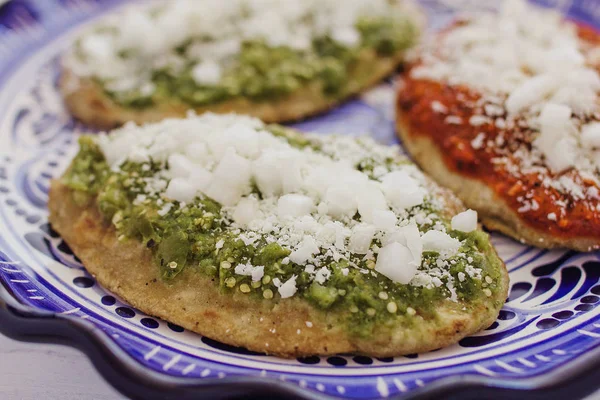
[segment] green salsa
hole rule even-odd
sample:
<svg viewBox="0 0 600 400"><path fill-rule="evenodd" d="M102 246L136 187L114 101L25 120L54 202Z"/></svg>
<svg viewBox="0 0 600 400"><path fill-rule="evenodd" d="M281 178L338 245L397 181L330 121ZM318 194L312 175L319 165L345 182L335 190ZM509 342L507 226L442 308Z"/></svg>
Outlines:
<svg viewBox="0 0 600 400"><path fill-rule="evenodd" d="M229 229L230 221L223 215L221 205L207 197L199 197L184 206L176 201L171 202L144 194L144 188L156 173L168 166L150 161L144 164L125 161L117 172L110 169L93 137L83 135L80 139L80 150L62 181L73 190L76 201L82 204L94 203L106 220L114 225L120 240L139 240L152 251L156 264L164 281L175 280L183 269L191 269L215 278L223 293L238 291L260 299L277 299L277 282L284 282L296 275L297 294L322 310L347 311L348 329L360 336L369 335L377 324L411 323L414 315L435 318L435 306L449 297L474 305L499 291L501 266L485 233L478 231L467 233L451 230L448 220L438 216L438 210L430 201L409 210L409 214L423 213L431 217L431 221L418 225L421 232L429 231L436 224L443 224L451 237L461 240L461 246L457 254L445 260L446 264L442 267L437 252L424 252L420 270L440 270L439 278L433 286L419 286L396 283L374 271L375 262L355 253L348 259L331 259L316 268L327 267L328 279L318 283L307 271L305 266L289 261L290 250L260 237L250 245L245 243L240 232ZM235 268L239 263L265 267L261 280L253 281L252 277L236 273ZM312 146L318 150L319 146L304 137L291 135L288 139L293 146ZM357 164L356 169L372 172L375 161L367 159ZM275 134L287 137L285 129L274 126L266 128ZM472 278L474 265L477 269L478 278ZM382 246L375 239L373 245Z"/></svg>

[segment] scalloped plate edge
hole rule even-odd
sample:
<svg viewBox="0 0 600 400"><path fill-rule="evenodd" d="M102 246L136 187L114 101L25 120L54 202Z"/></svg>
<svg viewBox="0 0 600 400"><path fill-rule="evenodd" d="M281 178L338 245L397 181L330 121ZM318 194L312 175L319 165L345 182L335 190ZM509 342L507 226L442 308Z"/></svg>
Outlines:
<svg viewBox="0 0 600 400"><path fill-rule="evenodd" d="M204 397L214 399L236 398L242 395L246 398L258 398L315 400L334 399L334 397L316 393L289 383L267 378L260 380L250 377L229 377L222 379L187 379L167 376L147 369L135 362L125 351L115 344L100 330L90 322L65 315L42 311L23 305L10 293L10 289L0 284L0 333L18 341L60 344L78 348L87 356L104 379L124 395L129 397L149 399L177 398L183 400ZM533 378L515 379L498 379L463 375L442 379L415 391L393 397L394 399L411 400L446 398L475 399L496 399L519 398L537 399L582 398L597 390L600 373L600 345L593 351L570 362L549 373L539 375Z"/></svg>

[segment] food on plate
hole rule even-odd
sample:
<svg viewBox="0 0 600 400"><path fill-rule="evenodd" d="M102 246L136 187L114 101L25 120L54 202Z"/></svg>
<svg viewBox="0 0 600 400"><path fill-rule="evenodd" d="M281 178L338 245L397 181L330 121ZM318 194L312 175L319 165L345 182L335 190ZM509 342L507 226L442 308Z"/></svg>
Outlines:
<svg viewBox="0 0 600 400"><path fill-rule="evenodd" d="M216 340L257 351L284 356L342 353L388 356L432 350L447 345L491 325L507 297L507 272L485 233L478 228L476 212L465 209L448 190L439 188L393 148L379 145L369 138L307 135L276 125L268 125L247 116L205 114L181 120L171 119L141 127L130 124L107 135L80 137L80 149L64 176L52 183L49 204L51 223L101 284L139 309Z"/></svg>
<svg viewBox="0 0 600 400"><path fill-rule="evenodd" d="M499 14L485 13L460 19L417 51L403 77L397 100L397 127L404 144L420 166L436 180L454 191L467 207L477 210L484 225L526 243L544 248L565 247L587 252L600 247L600 192L600 109L598 95L600 88L600 35L566 20L555 11L540 9L519 0L504 1Z"/></svg>
<svg viewBox="0 0 600 400"><path fill-rule="evenodd" d="M221 113L233 112L251 115L269 122L296 120L328 109L351 96L359 93L392 73L402 61L406 50L418 41L423 20L420 10L411 0L310 0L287 2L276 0L172 0L156 5L135 5L108 17L81 35L65 58L61 86L67 106L74 116L87 123L109 129L129 121L140 123L159 121L167 117L183 117L190 108L199 113L209 111Z"/></svg>

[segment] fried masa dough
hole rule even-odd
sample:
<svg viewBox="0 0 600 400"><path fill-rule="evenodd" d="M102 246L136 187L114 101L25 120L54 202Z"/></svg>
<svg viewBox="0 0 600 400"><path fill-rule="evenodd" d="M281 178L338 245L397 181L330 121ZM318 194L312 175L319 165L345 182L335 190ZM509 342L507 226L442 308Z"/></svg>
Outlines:
<svg viewBox="0 0 600 400"><path fill-rule="evenodd" d="M231 95L202 104L191 104L173 93L154 99L152 103L141 107L124 104L109 94L99 78L93 75L77 73L81 68L72 68L75 51L63 60L63 71L60 81L60 88L69 111L78 119L87 124L104 129L110 129L131 121L139 124L159 121L166 118L185 116L187 111L194 110L198 115L205 112L228 113L232 112L254 116L266 122L277 122L298 120L323 112L360 93L393 73L403 62L406 51L406 44L396 48L386 44L401 38L386 38L391 33L380 27L382 39L379 45L384 50L368 45L359 48L353 43L347 48L354 52L354 60L346 65L346 74L332 93L328 86L327 78L314 77L301 83L295 90L254 99L243 94ZM423 25L424 17L417 5L407 0L394 2L395 6L404 10L406 19L413 27L402 34L407 36L407 43L415 43ZM269 75L268 69L245 86L263 81L265 86ZM343 54L334 54L332 58L339 59L347 56ZM218 80L208 83L209 87L221 84ZM184 85L188 87L193 84L193 80ZM345 49L346 43L338 44ZM289 78L280 76L281 81ZM152 40L150 37L141 40ZM278 35L275 31L270 35Z"/></svg>
<svg viewBox="0 0 600 400"><path fill-rule="evenodd" d="M406 148L422 169L438 182L454 191L467 207L477 210L484 225L530 245L546 248L565 247L581 251L590 251L600 247L600 216L597 193L599 185L597 167L589 167L588 157L594 159L593 146L586 143L581 131L594 124L596 118L576 103L589 97L597 98L595 82L598 76L595 70L580 66L570 66L565 57L556 62L568 70L561 76L589 76L592 81L579 84L552 77L552 72L535 74L507 92L504 88L496 88L494 83L464 75L459 66L460 59L448 61L449 75L435 75L425 70L430 64L417 57L403 75L397 98L397 132ZM502 41L495 25L508 16L522 26L536 27L543 22L560 37L570 33L581 48L580 55L590 63L595 63L592 54L600 42L597 33L562 22L554 17L512 1L492 22L487 21L484 29L496 40ZM466 20L437 35L431 47L425 47L422 54L438 54L439 46L451 35L474 24L478 29L478 21ZM504 83L499 70L491 63L487 68L499 85ZM555 92L541 82L548 77L559 84ZM489 48L501 53L501 45L489 43ZM579 142L583 138L583 145L574 151L571 143ZM531 60L519 56L525 70ZM548 61L536 53L538 62L548 65ZM469 52L459 56L463 61L470 57ZM521 37L522 42L530 44L531 38ZM572 151L576 156L568 160ZM597 110L597 102L591 109Z"/></svg>
<svg viewBox="0 0 600 400"><path fill-rule="evenodd" d="M411 315L396 318L396 313L384 314L366 335L358 335L348 327L348 318L352 318L352 311L344 307L320 308L303 296L263 298L256 298L242 292L241 285L230 291L219 286L218 278L209 276L195 268L187 267L172 279L165 279L149 247L135 239L119 240L115 228L99 210L96 198L84 202L76 201L75 191L56 179L51 185L49 205L51 223L99 283L145 313L164 319L211 338L235 346L242 346L252 350L285 357L293 357L317 354L351 353L382 357L428 351L449 345L468 335L484 329L494 321L507 295L509 275L486 237L478 245L488 272L498 276L491 290L480 287L471 301L459 299L453 301L445 297L424 305L415 305ZM448 191L428 180L427 187L443 205L441 213L445 219L463 210L459 201Z"/></svg>
<svg viewBox="0 0 600 400"><path fill-rule="evenodd" d="M382 327L372 336L367 338L353 337L340 322L345 315L336 311L323 312L300 298L273 300L256 300L237 292L233 294L223 294L213 280L191 269L185 271L171 283L163 281L148 249L138 242L119 243L113 227L105 222L95 206L79 208L73 200L71 190L55 180L51 186L49 206L51 223L101 285L144 313L172 322L189 330L230 345L244 347L251 350L284 357L295 357L319 354L353 353L379 357L385 357L424 352L448 346L469 335L484 329L493 323L507 294L508 274L503 274L502 288L495 297L475 306L447 301L437 306L437 318L427 320L418 318L410 326ZM491 248L488 257L497 257ZM306 321L312 322L312 327L307 327Z"/></svg>

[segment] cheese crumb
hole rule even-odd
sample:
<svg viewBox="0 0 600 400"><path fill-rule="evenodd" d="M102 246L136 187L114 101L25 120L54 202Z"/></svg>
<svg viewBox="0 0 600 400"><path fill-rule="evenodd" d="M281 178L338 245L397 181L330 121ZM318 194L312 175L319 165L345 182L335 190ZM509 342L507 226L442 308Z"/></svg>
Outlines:
<svg viewBox="0 0 600 400"><path fill-rule="evenodd" d="M375 270L395 282L404 284L408 284L416 274L417 268L414 257L410 250L405 246L397 242L393 242L380 249L375 267Z"/></svg>
<svg viewBox="0 0 600 400"><path fill-rule="evenodd" d="M432 101L431 106L432 110L436 112L437 113L447 113L448 111L447 107L442 104L441 102L437 101Z"/></svg>
<svg viewBox="0 0 600 400"><path fill-rule="evenodd" d="M424 234L421 238L423 242L423 251L434 251L449 255L455 254L460 246L460 242L446 233L434 230L430 230Z"/></svg>
<svg viewBox="0 0 600 400"><path fill-rule="evenodd" d="M211 60L207 60L199 63L193 68L191 74L194 81L200 85L209 85L209 86L218 84L220 82L222 75L222 70L220 65L216 62Z"/></svg>
<svg viewBox="0 0 600 400"><path fill-rule="evenodd" d="M457 125L461 125L463 122L462 118L458 116L449 116L445 118L445 122L446 124Z"/></svg>
<svg viewBox="0 0 600 400"><path fill-rule="evenodd" d="M480 149L483 147L485 140L486 135L482 132L480 132L471 142L471 147L472 145L473 149Z"/></svg>
<svg viewBox="0 0 600 400"><path fill-rule="evenodd" d="M297 290L296 283L296 276L294 275L284 283L278 288L278 291L282 298L287 298L291 297L295 294Z"/></svg>
<svg viewBox="0 0 600 400"><path fill-rule="evenodd" d="M453 217L451 221L451 225L452 229L468 233L477 229L477 212L473 210L469 209Z"/></svg>

